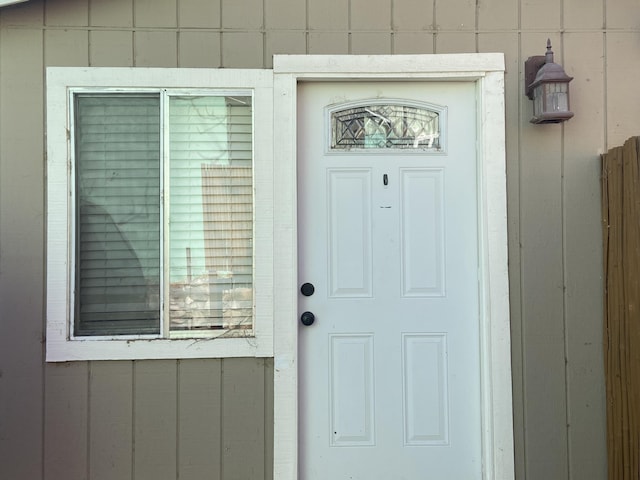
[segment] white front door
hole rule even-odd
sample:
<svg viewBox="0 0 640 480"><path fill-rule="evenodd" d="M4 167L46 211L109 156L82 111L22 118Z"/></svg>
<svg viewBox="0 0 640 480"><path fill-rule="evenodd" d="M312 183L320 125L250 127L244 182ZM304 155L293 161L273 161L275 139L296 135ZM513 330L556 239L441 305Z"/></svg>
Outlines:
<svg viewBox="0 0 640 480"><path fill-rule="evenodd" d="M299 316L311 311L314 321L308 327L299 322L299 464L301 480L418 480L473 480L482 478L481 426L476 141L476 91L473 82L370 82L328 83L301 83L298 88L298 164L299 286L310 283L299 294ZM384 105L431 106L439 115L439 136L434 141L442 148L394 148L368 148L385 142L379 126L393 122L377 107ZM336 105L360 106L344 116L371 115L352 126L352 134L359 126L365 130L362 148L332 149L330 114Z"/></svg>

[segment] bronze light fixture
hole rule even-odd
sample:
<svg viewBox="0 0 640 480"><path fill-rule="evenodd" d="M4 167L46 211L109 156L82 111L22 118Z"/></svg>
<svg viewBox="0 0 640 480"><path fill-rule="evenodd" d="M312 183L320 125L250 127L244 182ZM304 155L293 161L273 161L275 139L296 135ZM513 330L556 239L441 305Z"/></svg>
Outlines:
<svg viewBox="0 0 640 480"><path fill-rule="evenodd" d="M546 55L529 57L525 63L525 93L533 102L533 116L530 122L535 124L560 123L570 119L574 115L569 109L569 82L574 78L567 75L561 65L555 63L550 39L548 39Z"/></svg>

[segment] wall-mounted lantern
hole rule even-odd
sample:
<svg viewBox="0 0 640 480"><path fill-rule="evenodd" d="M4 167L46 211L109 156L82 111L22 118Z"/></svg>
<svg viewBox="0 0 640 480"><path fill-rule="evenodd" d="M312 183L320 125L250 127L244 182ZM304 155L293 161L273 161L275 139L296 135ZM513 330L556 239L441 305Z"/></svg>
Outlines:
<svg viewBox="0 0 640 480"><path fill-rule="evenodd" d="M574 115L569 109L569 82L574 78L567 75L561 65L554 63L554 59L550 40L548 38L546 55L529 57L525 63L525 93L533 102L533 116L530 122L535 124L560 123L570 119Z"/></svg>

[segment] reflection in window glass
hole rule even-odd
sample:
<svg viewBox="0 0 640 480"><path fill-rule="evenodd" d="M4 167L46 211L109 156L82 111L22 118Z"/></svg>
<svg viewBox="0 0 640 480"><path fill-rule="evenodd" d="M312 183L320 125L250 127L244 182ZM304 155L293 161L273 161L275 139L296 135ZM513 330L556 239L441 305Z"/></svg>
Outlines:
<svg viewBox="0 0 640 480"><path fill-rule="evenodd" d="M184 337L205 335L209 332L232 330L241 335L251 334L253 326L253 117L251 96L211 95L182 95L165 93L84 93L75 95L75 173L76 249L73 335L78 336L147 335Z"/></svg>
<svg viewBox="0 0 640 480"><path fill-rule="evenodd" d="M252 275L253 269L252 116L250 97L178 96L170 98L170 293L170 327L173 332L215 329L243 329L252 327L253 303Z"/></svg>
<svg viewBox="0 0 640 480"><path fill-rule="evenodd" d="M77 217L76 236L75 315L74 334L78 336L144 334L158 334L160 330L159 300L160 296L160 101L159 95L115 94L81 94L76 96L75 116L75 145Z"/></svg>

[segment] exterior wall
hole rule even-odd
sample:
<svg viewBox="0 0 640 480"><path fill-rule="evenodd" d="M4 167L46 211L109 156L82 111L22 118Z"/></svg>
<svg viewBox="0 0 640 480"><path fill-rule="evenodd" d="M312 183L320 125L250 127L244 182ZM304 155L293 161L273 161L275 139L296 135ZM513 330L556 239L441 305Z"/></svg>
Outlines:
<svg viewBox="0 0 640 480"><path fill-rule="evenodd" d="M14 471L10 461L2 464L9 471L1 478L98 479L253 479L272 478L272 394L273 374L270 361L249 359L229 360L136 361L82 362L63 364L47 364L44 369L44 440L41 459L23 453L17 458L32 463L30 476L23 474L26 464ZM3 443L3 454L10 450ZM39 468L44 468L44 476L40 477ZM24 421L22 414L16 420Z"/></svg>
<svg viewBox="0 0 640 480"><path fill-rule="evenodd" d="M638 133L640 104L638 50L640 35L640 4L631 0L116 0L35 0L0 9L0 478L22 479L179 478L270 478L273 361L252 359L187 361L93 362L45 365L43 361L44 285L44 66L270 67L273 53L418 53L505 52L506 59L507 153L516 473L518 479L602 479L606 477L604 386L602 352L602 253L600 227L599 154ZM529 56L543 54L547 37L551 38L557 60L575 80L571 84L573 119L562 125L531 126L531 103L523 94L523 62Z"/></svg>

